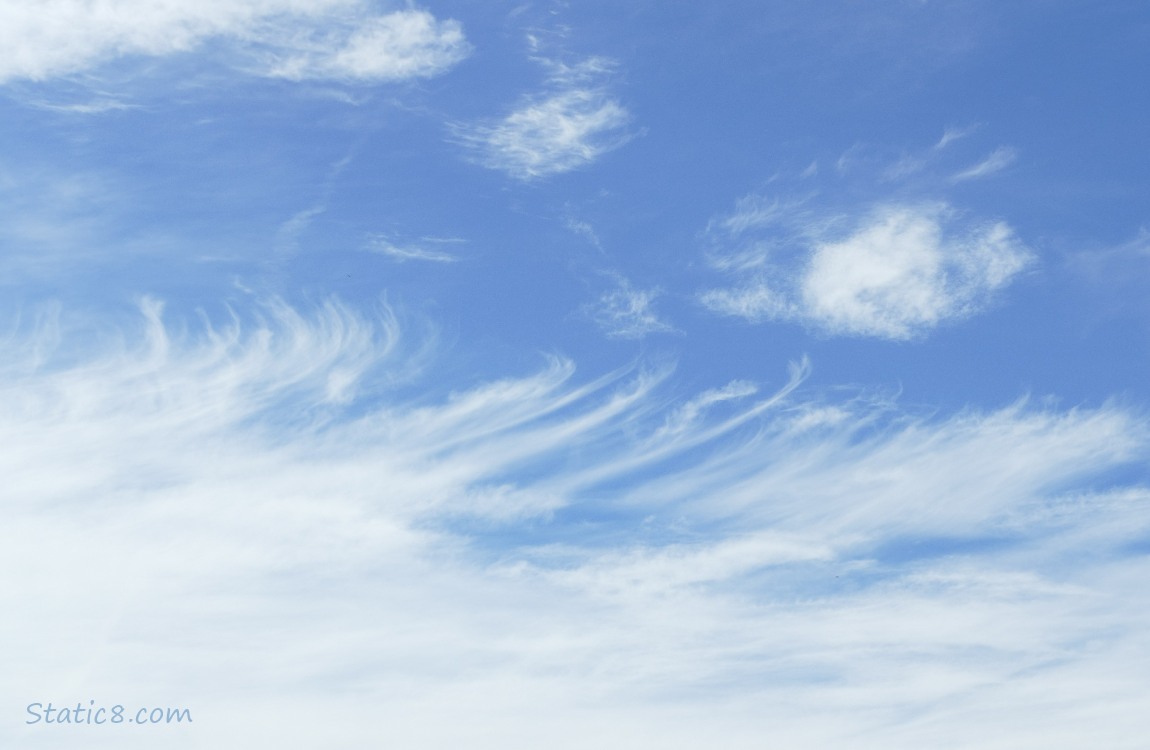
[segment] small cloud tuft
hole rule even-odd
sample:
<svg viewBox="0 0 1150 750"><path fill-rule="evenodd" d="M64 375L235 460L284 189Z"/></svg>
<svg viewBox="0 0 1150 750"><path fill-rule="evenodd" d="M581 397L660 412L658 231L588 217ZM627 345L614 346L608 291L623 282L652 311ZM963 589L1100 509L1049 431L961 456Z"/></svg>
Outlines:
<svg viewBox="0 0 1150 750"><path fill-rule="evenodd" d="M630 114L608 91L602 80L610 66L598 57L580 66L553 65L547 92L528 97L513 111L502 119L494 122L458 125L454 128L456 137L476 154L477 161L487 167L505 172L517 179L527 181L573 170L590 164L606 153L621 146L631 138L624 128L630 121Z"/></svg>
<svg viewBox="0 0 1150 750"><path fill-rule="evenodd" d="M643 290L633 288L627 280L621 277L616 277L617 287L602 295L588 311L593 319L610 338L639 339L653 333L665 333L676 332L675 328L661 319L654 309L654 301L660 294L659 289Z"/></svg>

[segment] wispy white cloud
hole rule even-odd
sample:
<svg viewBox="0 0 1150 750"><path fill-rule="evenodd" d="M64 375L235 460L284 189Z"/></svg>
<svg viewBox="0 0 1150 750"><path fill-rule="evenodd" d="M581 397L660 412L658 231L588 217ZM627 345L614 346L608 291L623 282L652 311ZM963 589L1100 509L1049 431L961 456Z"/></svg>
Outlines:
<svg viewBox="0 0 1150 750"><path fill-rule="evenodd" d="M441 250L428 247L429 244L455 244L457 240L437 238L423 238L422 244L403 243L399 244L383 236L374 236L369 242L368 247L370 251L384 255L396 261L401 262L412 260L445 263L455 262L459 260L458 256Z"/></svg>
<svg viewBox="0 0 1150 750"><path fill-rule="evenodd" d="M758 322L799 317L801 312L797 305L780 292L773 290L766 281L758 280L736 287L711 289L701 293L699 298L703 305L714 312L725 315L739 317L751 322Z"/></svg>
<svg viewBox="0 0 1150 750"><path fill-rule="evenodd" d="M920 155L908 154L903 154L892 164L883 171L882 177L884 181L896 181L905 179L914 175L925 169L928 164L928 159Z"/></svg>
<svg viewBox="0 0 1150 750"><path fill-rule="evenodd" d="M350 153L332 163L321 185L317 199L312 205L296 212L287 220L282 223L277 232L277 246L280 251L290 253L298 250L301 236L305 234L316 219L326 213L336 182L340 176L352 162L353 155Z"/></svg>
<svg viewBox="0 0 1150 750"><path fill-rule="evenodd" d="M407 10L368 18L336 34L324 31L304 40L298 40L271 56L267 74L294 80L323 79L375 82L434 76L444 72L471 53L460 24L454 21L440 21L426 11Z"/></svg>
<svg viewBox="0 0 1150 750"><path fill-rule="evenodd" d="M76 267L78 261L107 260L105 242L119 230L118 223L130 209L124 197L126 190L122 183L104 172L4 165L0 166L0 242L5 243L5 252L0 260L0 283L9 284L20 283L32 278L48 277ZM116 250L121 257L135 254L140 249L134 243L122 242Z"/></svg>
<svg viewBox="0 0 1150 750"><path fill-rule="evenodd" d="M577 66L551 63L549 84L545 92L528 97L509 115L495 122L463 124L454 127L456 137L477 154L478 161L486 166L503 171L520 180L531 180L576 169L591 163L604 154L624 144L631 137L624 129L630 121L630 114L610 93L604 80L611 66L599 57Z"/></svg>
<svg viewBox="0 0 1150 750"><path fill-rule="evenodd" d="M123 0L95 3L79 0L55 0L47 4L0 4L0 83L21 79L40 80L82 72L124 56L162 56L192 51L209 40L222 40L240 55L241 65L256 73L293 79L332 79L359 82L391 81L440 74L466 56L469 50L458 21L439 21L426 11L410 8L379 15L363 0L321 0L305 3L294 0L260 0L241 2L214 0L192 3Z"/></svg>
<svg viewBox="0 0 1150 750"><path fill-rule="evenodd" d="M636 289L623 277L617 275L615 287L602 295L594 304L587 308L587 312L608 336L616 338L638 339L653 333L666 333L676 331L674 327L660 318L654 307L654 302L661 292L656 289L646 290Z"/></svg>
<svg viewBox="0 0 1150 750"><path fill-rule="evenodd" d="M327 210L326 201L322 200L307 208L298 211L287 220L281 224L277 232L277 247L282 251L292 252L298 249L299 238L306 231L316 218L323 215Z"/></svg>
<svg viewBox="0 0 1150 750"><path fill-rule="evenodd" d="M1000 171L1013 163L1017 158L1017 152L1014 148L1002 146L996 149L978 164L957 173L950 179L954 182L958 182L985 177Z"/></svg>
<svg viewBox="0 0 1150 750"><path fill-rule="evenodd" d="M969 179L987 176L1006 167L1017 158L1017 150L1007 146L1001 146L974 166L955 171L956 164L970 159L974 144L959 149L956 144L967 139L979 130L979 125L965 128L947 128L937 142L928 146L905 146L896 150L882 144L860 142L853 145L839 156L835 166L840 177L858 180L874 180L880 183L911 183L919 186L932 185L939 188Z"/></svg>
<svg viewBox="0 0 1150 750"><path fill-rule="evenodd" d="M79 103L66 104L44 101L37 101L29 102L30 106L50 111L75 114L100 114L111 112L135 109L140 106L113 99L101 98Z"/></svg>
<svg viewBox="0 0 1150 750"><path fill-rule="evenodd" d="M1115 319L1134 317L1150 321L1150 300L1145 293L1146 282L1150 277L1150 229L1141 226L1129 239L1113 245L1078 249L1065 255L1062 271L1077 284L1083 284L1091 290L1097 303L1106 313L1104 318L1095 318L1094 325L1110 326Z"/></svg>
<svg viewBox="0 0 1150 750"><path fill-rule="evenodd" d="M1115 281L1126 273L1117 271L1112 264L1137 263L1150 260L1150 230L1143 225L1130 239L1111 246L1086 250L1071 254L1068 259L1076 272L1085 272L1100 281Z"/></svg>
<svg viewBox="0 0 1150 750"><path fill-rule="evenodd" d="M593 246L598 249L602 250L602 243L597 233L592 225L588 222L577 219L572 216L569 216L564 219L564 227L571 232L586 239Z"/></svg>
<svg viewBox="0 0 1150 750"><path fill-rule="evenodd" d="M1135 238L1127 242L1122 244L1116 248L1116 252L1124 254L1131 254L1146 257L1150 257L1150 229L1141 226Z"/></svg>
<svg viewBox="0 0 1150 750"><path fill-rule="evenodd" d="M773 395L740 381L687 399L674 399L665 372L620 373L580 385L569 363L555 359L539 373L406 400L386 385L407 358L402 329L386 309L373 324L334 302L307 316L275 302L230 325L193 332L163 322L159 305L148 301L139 331L79 330L67 315L6 339L0 372L0 470L4 478L0 565L15 572L0 593L4 701L19 707L36 700L187 704L198 719L186 736L203 745L273 743L276 747L362 746L384 736L407 747L452 747L479 736L502 748L537 747L560 731L575 744L622 749L652 739L661 747L695 748L720 735L727 747L760 747L766 735L792 747L915 748L957 742L985 747L1116 745L1147 728L1140 707L1150 697L1141 668L1150 654L1146 556L1129 551L1150 534L1150 489L1113 486L1112 469L1150 459L1150 433L1145 416L1116 404L1061 411L1020 403L999 410L923 418L862 394L830 401L802 391L802 371ZM95 747L153 747L156 733L91 734ZM40 739L8 722L0 731L6 746Z"/></svg>
<svg viewBox="0 0 1150 750"><path fill-rule="evenodd" d="M750 194L739 199L732 213L712 220L707 228L709 232L720 231L733 236L741 236L753 230L776 227L785 224L796 212L801 210L805 201L801 199L790 200L756 194Z"/></svg>
<svg viewBox="0 0 1150 750"><path fill-rule="evenodd" d="M784 203L744 199L733 215L712 223L711 233L719 232L710 256L712 266L740 277L738 285L704 291L699 300L712 311L752 320L798 320L831 333L901 339L912 338L948 320L966 317L985 307L994 292L1010 283L1034 258L1005 222L964 225L955 211L944 204L880 205L862 217L822 216L788 207ZM769 230L761 237L749 230Z"/></svg>
<svg viewBox="0 0 1150 750"><path fill-rule="evenodd" d="M941 150L947 148L951 144L962 139L966 138L978 130L979 126L975 125L966 127L947 127L937 143L933 146L935 150Z"/></svg>

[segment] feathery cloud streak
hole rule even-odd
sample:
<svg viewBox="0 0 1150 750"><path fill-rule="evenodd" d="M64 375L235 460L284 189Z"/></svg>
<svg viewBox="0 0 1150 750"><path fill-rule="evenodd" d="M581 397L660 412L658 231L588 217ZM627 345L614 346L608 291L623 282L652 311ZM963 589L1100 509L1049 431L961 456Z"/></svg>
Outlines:
<svg viewBox="0 0 1150 750"><path fill-rule="evenodd" d="M996 173L1011 165L1017 158L1017 151L1009 147L999 147L980 162L954 175L950 180L957 182L986 177Z"/></svg>
<svg viewBox="0 0 1150 750"><path fill-rule="evenodd" d="M370 251L384 255L398 262L405 262L411 260L444 263L451 263L459 260L458 256L436 249L432 249L421 244L398 244L383 236L377 236L372 238L368 245ZM437 242L442 244L445 240L424 240L424 243ZM446 242L455 242L453 239Z"/></svg>
<svg viewBox="0 0 1150 750"><path fill-rule="evenodd" d="M65 318L9 337L0 378L0 462L7 498L0 556L5 567L27 571L2 593L4 610L24 613L0 624L9 703L61 690L140 697L177 694L213 719L196 727L196 741L272 736L278 747L307 747L325 735L337 748L386 739L434 747L479 734L504 747L530 747L567 725L574 740L627 748L646 731L670 747L692 747L719 728L735 747L760 746L764 735L800 746L850 737L861 747L916 747L934 739L1037 741L1058 727L1055 747L1082 739L1079 717L1051 707L1089 704L1096 718L1127 718L1090 726L1107 741L1129 735L1129 715L1107 697L1145 700L1145 682L1132 666L1149 654L1144 557L1130 552L1150 531L1150 490L1107 481L1112 469L1148 458L1150 439L1145 418L1117 405L1053 412L1024 404L939 418L916 417L881 399L802 396L803 367L773 395L741 380L682 401L667 393L661 372L632 371L577 384L571 363L555 359L540 373L478 385L443 398L399 397L394 373L409 371L402 330L387 310L374 325L334 302L307 316L274 302L256 319L194 334L162 323L159 305L148 302L141 332L125 337L103 330L78 354ZM706 709L678 700L707 684Z"/></svg>

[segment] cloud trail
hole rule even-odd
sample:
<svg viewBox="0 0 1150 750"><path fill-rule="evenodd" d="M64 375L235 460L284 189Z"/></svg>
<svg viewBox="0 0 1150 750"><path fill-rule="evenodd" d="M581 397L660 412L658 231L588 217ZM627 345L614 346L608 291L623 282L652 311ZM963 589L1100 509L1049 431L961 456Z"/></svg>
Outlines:
<svg viewBox="0 0 1150 750"><path fill-rule="evenodd" d="M998 172L1013 164L1017 157L1017 149L1003 146L996 149L980 162L956 174L950 179L953 183L986 177Z"/></svg>

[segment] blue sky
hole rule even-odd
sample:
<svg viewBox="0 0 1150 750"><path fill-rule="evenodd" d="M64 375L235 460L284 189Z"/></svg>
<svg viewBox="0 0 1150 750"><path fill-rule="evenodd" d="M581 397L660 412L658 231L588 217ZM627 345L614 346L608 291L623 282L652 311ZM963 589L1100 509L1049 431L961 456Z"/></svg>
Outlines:
<svg viewBox="0 0 1150 750"><path fill-rule="evenodd" d="M3 612L3 747L667 747L1136 747L1146 732L1150 543L1150 231L1147 132L1150 13L1142 3L918 1L784 3L476 2L59 0L48 4L0 3L0 263ZM28 703L189 707L192 727L26 726Z"/></svg>

